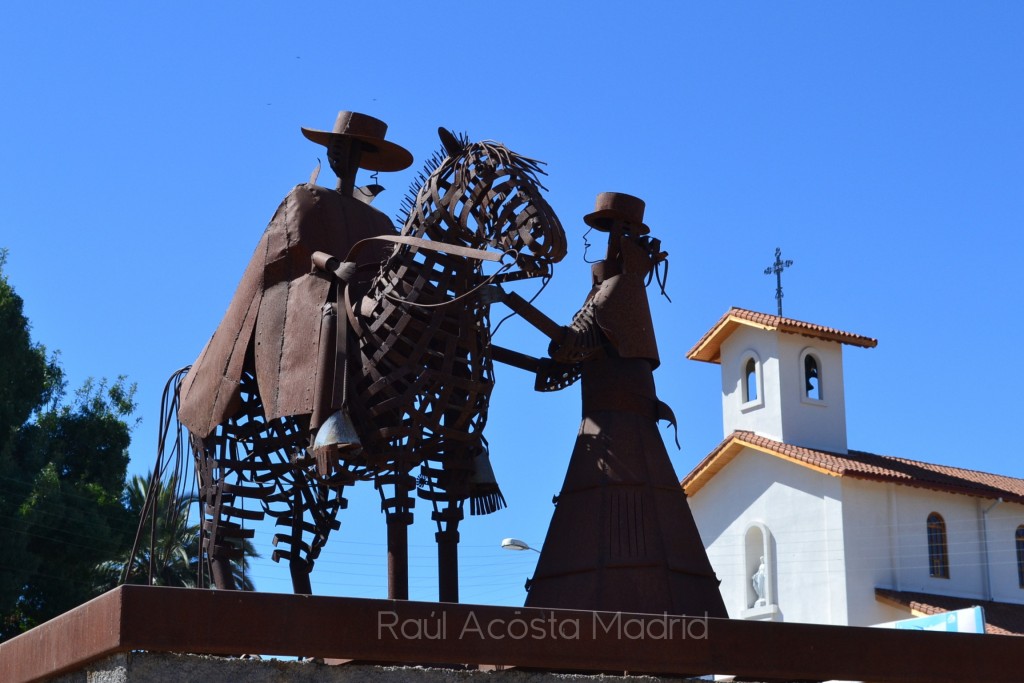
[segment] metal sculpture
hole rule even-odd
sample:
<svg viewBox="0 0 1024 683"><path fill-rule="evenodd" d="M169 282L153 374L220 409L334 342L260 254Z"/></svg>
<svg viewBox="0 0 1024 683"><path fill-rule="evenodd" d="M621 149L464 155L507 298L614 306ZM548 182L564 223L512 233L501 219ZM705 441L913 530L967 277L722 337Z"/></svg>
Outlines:
<svg viewBox="0 0 1024 683"><path fill-rule="evenodd" d="M581 379L583 420L533 579L528 582L527 606L634 612L727 616L717 582L657 426L659 419L676 424L671 409L657 398L652 371L661 364L645 287L656 276L663 291L668 256L643 222L644 201L623 193L601 193L597 198L595 210L583 219L592 229L608 233L607 257L593 265L593 288L569 326L551 337L550 356L537 364L537 390L559 390Z"/></svg>
<svg viewBox="0 0 1024 683"><path fill-rule="evenodd" d="M406 529L412 518L412 468L420 465L418 495L433 504L432 519L437 525L440 599L458 601L457 566L458 527L467 498L474 513L489 513L504 504L490 470L483 430L494 380L489 328L489 301L475 293L488 283L550 275L551 265L565 257L565 235L554 212L541 195L538 164L494 142L463 143L443 129L438 130L448 156L438 160L414 200L408 203L401 241L387 261L350 318L359 342L361 373L354 386L351 416L358 426L367 465L372 470L387 518L390 580L395 598L407 598ZM500 255L509 258L499 273L485 278L481 264Z"/></svg>
<svg viewBox="0 0 1024 683"><path fill-rule="evenodd" d="M354 187L356 169L397 170L408 165L409 153L384 139L386 124L363 115L342 111L333 132L302 130L307 137L325 146L340 183L336 192L307 183L289 193L268 227L220 326L181 385L179 417L191 433L203 506L203 546L217 587L233 588L229 562L238 555L240 540L253 535L243 524L270 516L286 530L275 536L274 560L288 560L295 592L310 593L309 573L345 505L344 488L360 480L374 480L387 518L389 598L408 598L407 527L412 521L413 491L432 504L438 544L441 601L458 600L457 557L458 529L466 499L475 513L487 513L505 504L490 471L483 433L494 373L489 348L489 300L476 295L487 283L550 275L552 265L565 255L564 232L541 192L539 163L491 142L469 143L439 129L444 148L421 174L422 187L406 205L407 216L400 235L367 201L379 190ZM497 274L486 276L483 262L502 262Z"/></svg>

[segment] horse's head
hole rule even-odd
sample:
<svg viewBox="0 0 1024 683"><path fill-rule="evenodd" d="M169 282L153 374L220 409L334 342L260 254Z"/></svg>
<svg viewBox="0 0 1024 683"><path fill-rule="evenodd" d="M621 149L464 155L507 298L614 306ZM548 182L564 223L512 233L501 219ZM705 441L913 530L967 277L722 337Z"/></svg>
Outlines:
<svg viewBox="0 0 1024 683"><path fill-rule="evenodd" d="M514 258L517 269L505 277L512 278L549 275L553 265L566 255L566 241L564 231L556 215L540 192L545 189L537 178L543 172L538 161L518 155L499 143L488 141L468 143L442 128L438 130L447 156L437 155L421 179L423 184L415 200L406 203L407 216L403 233L475 248L499 250Z"/></svg>

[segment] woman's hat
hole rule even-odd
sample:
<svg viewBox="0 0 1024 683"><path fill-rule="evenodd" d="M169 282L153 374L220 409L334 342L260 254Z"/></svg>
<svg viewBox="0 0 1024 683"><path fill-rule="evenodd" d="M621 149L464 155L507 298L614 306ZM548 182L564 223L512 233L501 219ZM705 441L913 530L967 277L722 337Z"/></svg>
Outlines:
<svg viewBox="0 0 1024 683"><path fill-rule="evenodd" d="M637 197L625 193L609 192L602 192L596 198L594 211L584 216L583 221L588 225L600 231L609 231L612 221L617 219L630 223L636 234L646 234L651 230L643 222L645 207L645 202Z"/></svg>
<svg viewBox="0 0 1024 683"><path fill-rule="evenodd" d="M412 154L402 147L384 139L387 129L387 124L380 120L367 115L348 111L341 111L338 115L332 131L325 131L301 128L303 135L310 140L329 148L340 138L360 140L362 150L359 166L367 170L388 172L402 170L410 166L413 160Z"/></svg>

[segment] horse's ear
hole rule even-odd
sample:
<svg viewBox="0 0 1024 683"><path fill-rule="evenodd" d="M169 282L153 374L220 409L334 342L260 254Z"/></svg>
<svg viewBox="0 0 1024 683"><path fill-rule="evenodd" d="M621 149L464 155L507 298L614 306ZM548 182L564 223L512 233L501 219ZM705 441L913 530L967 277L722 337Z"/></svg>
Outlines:
<svg viewBox="0 0 1024 683"><path fill-rule="evenodd" d="M438 127L438 134L443 145L449 156L456 156L462 153L465 148L452 133L443 127Z"/></svg>

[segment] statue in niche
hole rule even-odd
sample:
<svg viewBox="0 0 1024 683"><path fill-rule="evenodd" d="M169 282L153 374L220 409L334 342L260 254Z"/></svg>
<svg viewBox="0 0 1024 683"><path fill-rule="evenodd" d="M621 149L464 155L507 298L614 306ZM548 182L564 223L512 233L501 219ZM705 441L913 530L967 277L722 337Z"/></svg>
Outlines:
<svg viewBox="0 0 1024 683"><path fill-rule="evenodd" d="M759 566L757 570L753 575L751 579L756 598L753 607L763 607L767 605L767 595L766 591L767 573L763 555L761 556Z"/></svg>

